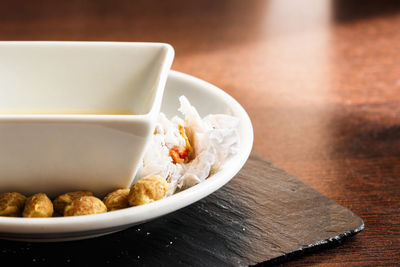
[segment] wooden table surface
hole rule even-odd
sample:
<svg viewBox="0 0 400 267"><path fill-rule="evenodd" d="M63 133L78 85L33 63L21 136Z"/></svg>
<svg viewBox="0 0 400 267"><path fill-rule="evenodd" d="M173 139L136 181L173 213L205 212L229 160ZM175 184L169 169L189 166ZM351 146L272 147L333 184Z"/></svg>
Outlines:
<svg viewBox="0 0 400 267"><path fill-rule="evenodd" d="M359 215L365 222L365 230L339 246L299 257L284 264L289 266L362 265L400 265L400 3L396 1L358 1L350 0L336 1L314 0L295 1L287 0L253 1L231 0L181 1L143 0L139 1L64 1L59 3L47 1L0 1L0 40L145 41L167 42L174 46L176 53L173 69L197 76L220 87L237 99L249 113L253 123L255 135L254 150L320 192Z"/></svg>

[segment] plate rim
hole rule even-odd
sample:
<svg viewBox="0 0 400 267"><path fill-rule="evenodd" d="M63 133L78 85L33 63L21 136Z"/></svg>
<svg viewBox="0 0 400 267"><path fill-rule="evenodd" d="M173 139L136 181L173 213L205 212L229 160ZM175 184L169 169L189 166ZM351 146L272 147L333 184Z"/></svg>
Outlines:
<svg viewBox="0 0 400 267"><path fill-rule="evenodd" d="M84 232L92 232L98 230L119 227L123 230L124 226L144 223L145 222L178 210L192 204L216 191L231 180L240 170L248 159L252 149L254 136L252 124L250 118L244 108L230 95L214 85L191 75L176 71L172 70L168 73L168 79L176 79L181 81L200 85L201 89L207 92L215 95L226 103L231 109L234 116L239 117L241 126L244 131L241 137L241 151L226 162L223 166L221 170L211 176L205 181L193 187L161 200L148 204L100 214L70 217L32 218L0 217L0 239L5 234L9 240L14 235L19 241L24 234L43 234L43 240L47 241L45 235L54 236L49 239L59 239L53 235L59 234L65 237L69 233L73 233L82 232L82 239L85 239Z"/></svg>

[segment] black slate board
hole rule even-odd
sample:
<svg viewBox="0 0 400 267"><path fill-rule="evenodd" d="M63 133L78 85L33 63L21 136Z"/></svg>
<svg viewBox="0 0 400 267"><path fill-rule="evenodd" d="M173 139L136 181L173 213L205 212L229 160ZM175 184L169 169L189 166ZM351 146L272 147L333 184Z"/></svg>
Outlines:
<svg viewBox="0 0 400 267"><path fill-rule="evenodd" d="M57 243L30 243L7 241L0 241L0 259L4 262L11 262L15 265L32 265L71 266L75 265L94 266L98 265L125 266L243 266L260 263L272 264L315 247L337 242L345 237L353 235L362 230L364 226L362 220L347 209L335 203L275 166L253 153L244 167L236 177L224 187L208 197L188 207L150 222L110 235L86 240Z"/></svg>

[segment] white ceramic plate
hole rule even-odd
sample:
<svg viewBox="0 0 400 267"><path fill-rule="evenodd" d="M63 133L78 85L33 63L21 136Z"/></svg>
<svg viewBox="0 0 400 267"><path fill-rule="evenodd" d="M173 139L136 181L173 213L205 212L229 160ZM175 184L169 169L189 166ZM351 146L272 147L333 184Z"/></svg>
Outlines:
<svg viewBox="0 0 400 267"><path fill-rule="evenodd" d="M240 152L225 163L220 171L216 173L200 184L162 200L141 206L101 214L72 217L38 218L18 218L0 217L0 238L25 241L37 241L41 242L54 241L62 241L84 239L116 232L172 212L189 205L203 198L217 190L231 179L242 167L250 154L253 142L253 131L251 122L246 112L237 101L217 87L194 77L171 70L168 79L161 109L169 118L174 115L183 116L176 111L179 106L178 96L185 95L193 105L197 108L201 116L213 113L223 113L232 115L240 119L239 131L241 140Z"/></svg>

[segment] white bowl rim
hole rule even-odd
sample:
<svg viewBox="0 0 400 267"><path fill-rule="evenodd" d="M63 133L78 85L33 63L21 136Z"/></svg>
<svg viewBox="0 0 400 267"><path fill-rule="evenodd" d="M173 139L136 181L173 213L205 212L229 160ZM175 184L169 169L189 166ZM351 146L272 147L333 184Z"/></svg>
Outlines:
<svg viewBox="0 0 400 267"><path fill-rule="evenodd" d="M59 121L66 122L84 121L99 122L112 119L118 121L147 120L152 119L159 110L161 103L165 85L175 54L174 48L170 44L162 42L134 42L100 41L0 41L0 47L4 45L23 46L35 45L52 46L56 46L67 45L72 47L75 46L114 46L119 47L123 46L146 47L162 47L167 50L166 55L162 63L159 78L156 95L149 112L144 114L130 114L126 115L114 114L48 114L44 113L32 114L14 114L10 113L4 114L0 114L0 121L13 122L55 122Z"/></svg>

